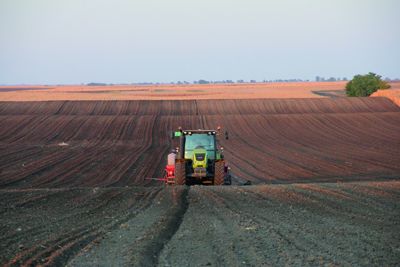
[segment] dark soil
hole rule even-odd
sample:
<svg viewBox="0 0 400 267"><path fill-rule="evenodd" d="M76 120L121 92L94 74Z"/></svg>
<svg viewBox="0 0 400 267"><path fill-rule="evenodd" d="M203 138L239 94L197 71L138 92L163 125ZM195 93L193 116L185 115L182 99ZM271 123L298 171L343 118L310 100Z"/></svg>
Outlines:
<svg viewBox="0 0 400 267"><path fill-rule="evenodd" d="M331 265L364 266L398 266L400 262L400 182L396 181L378 182L336 183L249 186L193 187L154 187L73 189L63 190L1 190L1 217L0 221L1 237L1 263L10 266L31 265L112 266L242 266L294 265L299 266Z"/></svg>

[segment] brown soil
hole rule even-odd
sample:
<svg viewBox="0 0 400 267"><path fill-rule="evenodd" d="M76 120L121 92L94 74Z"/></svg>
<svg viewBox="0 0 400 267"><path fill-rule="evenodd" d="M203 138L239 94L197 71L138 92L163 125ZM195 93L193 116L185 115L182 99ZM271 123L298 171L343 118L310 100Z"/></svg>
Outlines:
<svg viewBox="0 0 400 267"><path fill-rule="evenodd" d="M66 101L44 102L0 102L0 124L7 127L0 127L0 187L5 188L57 188L89 186L119 186L148 184L144 177L161 177L165 163L166 155L174 146L169 137L169 132L181 126L185 128L214 128L219 125L229 132L229 141L222 138L221 145L225 147L225 155L232 168L233 173L239 177L258 183L277 183L379 179L398 177L400 172L400 115L400 109L386 98L345 98L327 99L240 100L176 101L160 101L74 102Z"/></svg>

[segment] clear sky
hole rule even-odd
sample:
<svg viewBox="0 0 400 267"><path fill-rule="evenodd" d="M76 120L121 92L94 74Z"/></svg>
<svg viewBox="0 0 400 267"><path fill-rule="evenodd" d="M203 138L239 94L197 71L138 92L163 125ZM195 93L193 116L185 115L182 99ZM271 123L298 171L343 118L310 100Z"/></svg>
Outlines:
<svg viewBox="0 0 400 267"><path fill-rule="evenodd" d="M355 74L373 71L385 77L400 78L400 1L392 0L178 0L0 0L0 84L75 84L91 82L116 83L190 81L201 79L212 80L286 79L291 78L314 79L317 75L327 77L351 77Z"/></svg>

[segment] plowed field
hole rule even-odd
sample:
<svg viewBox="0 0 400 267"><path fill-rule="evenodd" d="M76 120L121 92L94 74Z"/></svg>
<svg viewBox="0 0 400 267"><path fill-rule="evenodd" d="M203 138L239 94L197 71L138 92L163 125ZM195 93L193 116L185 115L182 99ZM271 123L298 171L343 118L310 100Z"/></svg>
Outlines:
<svg viewBox="0 0 400 267"><path fill-rule="evenodd" d="M234 175L259 183L327 181L338 180L356 180L398 177L400 169L400 109L389 100L384 98L342 98L344 99L251 100L168 101L50 102L0 102L0 186L4 188L39 188L94 186L121 186L145 184L144 177L161 177L167 154L172 146L168 132L180 126L187 128L214 128L220 125L229 132L230 140L221 140Z"/></svg>
<svg viewBox="0 0 400 267"><path fill-rule="evenodd" d="M313 265L356 265L395 266L400 264L400 163L400 108L386 98L368 98L259 99L247 100L84 101L0 102L0 264L8 266L30 265L111 266L131 265L138 266L177 266L210 265L214 266ZM180 126L184 128L214 128L219 125L229 132L229 140L220 139L237 185L230 187L166 187L145 178L161 176L168 152L175 144L169 138L169 132ZM254 186L239 186L244 180L251 180Z"/></svg>

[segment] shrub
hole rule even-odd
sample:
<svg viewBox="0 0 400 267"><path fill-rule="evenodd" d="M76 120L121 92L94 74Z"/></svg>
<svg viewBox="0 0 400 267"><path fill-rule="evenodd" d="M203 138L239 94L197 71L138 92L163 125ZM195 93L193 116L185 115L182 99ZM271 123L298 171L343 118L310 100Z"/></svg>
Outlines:
<svg viewBox="0 0 400 267"><path fill-rule="evenodd" d="M358 75L354 76L352 80L347 83L346 88L346 92L347 96L355 96L360 97L369 96L373 93L377 91L379 89L386 89L390 88L390 86L386 81L382 80L380 76L374 73L371 72L365 75Z"/></svg>

